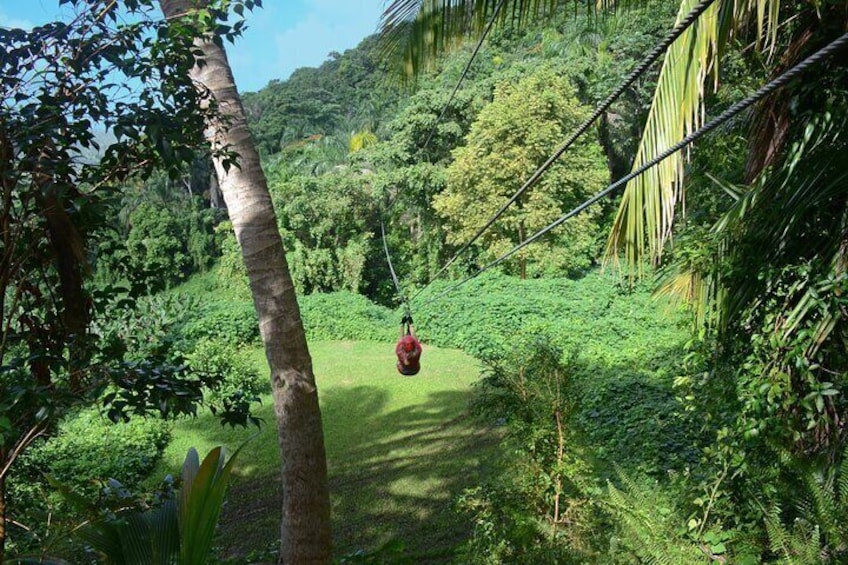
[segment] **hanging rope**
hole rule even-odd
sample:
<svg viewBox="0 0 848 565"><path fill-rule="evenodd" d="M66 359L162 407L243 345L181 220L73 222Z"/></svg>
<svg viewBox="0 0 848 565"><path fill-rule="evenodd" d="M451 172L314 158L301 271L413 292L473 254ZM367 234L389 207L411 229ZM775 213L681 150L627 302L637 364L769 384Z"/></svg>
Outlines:
<svg viewBox="0 0 848 565"><path fill-rule="evenodd" d="M840 37L768 83L743 100L736 103L708 123L636 170L623 177L517 245L513 248L477 271L423 303L428 304L449 293L493 267L499 264L530 244L601 199L611 194L631 180L675 153L691 144L752 105L780 88L812 67L820 63L848 45L848 32Z"/></svg>
<svg viewBox="0 0 848 565"><path fill-rule="evenodd" d="M411 310L409 302L406 298L401 288L399 280L393 267L387 241L385 226L382 216L381 215L380 221L382 241L385 254L392 280L394 284L397 296L400 301L405 313L404 319L409 318L411 321Z"/></svg>
<svg viewBox="0 0 848 565"><path fill-rule="evenodd" d="M715 0L702 0L670 32L602 103L597 107L593 113L525 182L501 207L445 264L430 280L427 284L416 292L412 297L413 301L428 287L436 280L491 227L524 192L537 183L539 179L566 150L571 147L614 102L628 88L643 74L644 74L684 31L690 27Z"/></svg>
<svg viewBox="0 0 848 565"><path fill-rule="evenodd" d="M404 315L401 320L400 338L395 347L395 352L397 359L396 369L401 375L408 376L416 375L420 370L420 359L423 351L420 343L415 335L410 306L402 291L399 280L393 267L388 247L385 226L381 216L380 220L382 240L387 262L397 295L401 302L404 309Z"/></svg>
<svg viewBox="0 0 848 565"><path fill-rule="evenodd" d="M426 150L438 125L441 121L459 89L462 83L466 77L486 37L492 28L501 9L506 0L501 0L496 6L492 16L481 36L459 79L452 92L448 100L442 109L436 121L432 127L421 150Z"/></svg>

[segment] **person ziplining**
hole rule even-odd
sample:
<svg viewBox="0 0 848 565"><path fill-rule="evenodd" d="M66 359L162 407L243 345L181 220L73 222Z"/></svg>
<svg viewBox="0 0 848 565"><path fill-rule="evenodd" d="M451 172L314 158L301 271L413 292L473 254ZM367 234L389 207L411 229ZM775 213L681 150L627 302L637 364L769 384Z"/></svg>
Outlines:
<svg viewBox="0 0 848 565"><path fill-rule="evenodd" d="M407 376L416 375L420 370L420 359L422 351L421 345L415 335L413 321L411 315L407 314L401 319L400 338L396 346L396 354L398 358L397 365L397 369L400 374Z"/></svg>
<svg viewBox="0 0 848 565"><path fill-rule="evenodd" d="M520 195L536 183L549 168L579 137L589 131L591 124L665 52L674 41L700 17L715 0L701 0L685 18L677 24L671 32L630 74L626 79L543 165L538 168L519 189L441 268L433 277L408 300L404 295L393 267L387 241L385 225L381 214L380 221L382 239L388 265L399 301L405 306L406 313L401 322L401 336L396 346L396 353L398 358L397 369L402 375L416 375L420 369L421 346L414 334L409 305L453 264L456 259L465 251L490 227L496 222L511 204L515 203ZM737 102L686 136L628 174L611 183L607 188L595 194L495 259L428 300L425 305L429 304L453 291L482 273L498 265L532 243L597 202L627 186L627 183L681 150L689 148L695 142L735 116L776 91L812 67L833 56L848 45L848 32L779 75L747 97ZM387 207L390 211L396 200L392 198Z"/></svg>

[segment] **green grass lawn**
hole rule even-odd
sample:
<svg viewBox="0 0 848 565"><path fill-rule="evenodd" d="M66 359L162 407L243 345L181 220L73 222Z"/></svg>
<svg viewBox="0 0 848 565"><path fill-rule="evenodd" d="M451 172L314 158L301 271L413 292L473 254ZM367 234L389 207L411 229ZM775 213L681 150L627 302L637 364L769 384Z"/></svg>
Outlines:
<svg viewBox="0 0 848 565"><path fill-rule="evenodd" d="M341 556L360 549L373 550L391 540L403 540L408 557L416 563L449 561L454 546L469 534L471 525L453 510L454 501L464 488L478 484L497 445L497 433L480 427L466 416L471 384L479 378L480 363L460 351L425 346L420 374L414 377L402 377L396 372L393 344L362 342L320 342L310 344L320 393L331 488L335 553ZM258 412L266 423L241 454L219 529L221 556L238 556L272 547L279 536L280 488L277 472L279 463L271 398L266 396ZM195 446L202 455L215 445L236 446L257 431L223 429L212 416L206 415L177 423L158 475L177 471L189 447ZM267 371L262 350L255 350L256 362Z"/></svg>

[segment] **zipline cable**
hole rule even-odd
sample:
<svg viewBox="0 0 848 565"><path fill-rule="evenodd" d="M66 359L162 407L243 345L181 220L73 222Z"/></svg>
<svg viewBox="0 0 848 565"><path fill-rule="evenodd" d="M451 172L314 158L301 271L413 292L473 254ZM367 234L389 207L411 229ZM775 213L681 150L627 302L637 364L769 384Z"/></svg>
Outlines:
<svg viewBox="0 0 848 565"><path fill-rule="evenodd" d="M596 108L594 112L525 182L477 232L473 235L471 239L460 248L430 280L427 284L416 292L412 297L413 301L428 287L436 280L493 225L514 202L527 190L534 185L547 170L580 136L584 134L599 117L614 103L616 99L640 77L674 42L689 27L713 4L716 0L702 0L670 32L602 103Z"/></svg>
<svg viewBox="0 0 848 565"><path fill-rule="evenodd" d="M421 150L423 151L427 148L438 125L441 121L446 113L450 105L467 75L485 39L492 28L505 1L501 0L495 8L491 18L481 36L448 100L441 111L430 131Z"/></svg>
<svg viewBox="0 0 848 565"><path fill-rule="evenodd" d="M448 100L443 107L435 122L430 130L421 151L427 148L435 132L438 125L442 120L465 78L470 70L472 64L479 52L485 39L491 30L497 18L502 7L505 3L505 0L500 0L494 10L493 14L477 43L467 63ZM398 296L404 306L407 316L411 316L410 308L410 304L403 293L397 276L393 268L386 236L385 224L382 215L380 217L382 241L388 265L396 290ZM387 213L391 211L397 199L395 196L388 204L386 208Z"/></svg>
<svg viewBox="0 0 848 565"><path fill-rule="evenodd" d="M602 191L596 194L496 259L424 303L428 304L449 293L510 257L520 250L611 193L678 151L688 146L714 129L795 78L813 66L821 62L848 45L848 32L843 35L765 85L745 99L736 103L712 120L638 169L621 178Z"/></svg>

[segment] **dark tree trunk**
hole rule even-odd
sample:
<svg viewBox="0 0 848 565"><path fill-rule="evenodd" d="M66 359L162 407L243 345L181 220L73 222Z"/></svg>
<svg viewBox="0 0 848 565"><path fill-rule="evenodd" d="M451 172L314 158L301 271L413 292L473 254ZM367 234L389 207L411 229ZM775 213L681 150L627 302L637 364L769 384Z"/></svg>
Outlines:
<svg viewBox="0 0 848 565"><path fill-rule="evenodd" d="M210 206L215 209L224 209L226 208L220 188L217 176L214 169L210 172L209 184Z"/></svg>
<svg viewBox="0 0 848 565"><path fill-rule="evenodd" d="M5 487L5 476L0 475L0 565L4 562L5 556L6 526L6 510ZM0 465L5 465L6 459L6 455L5 450L0 449Z"/></svg>

